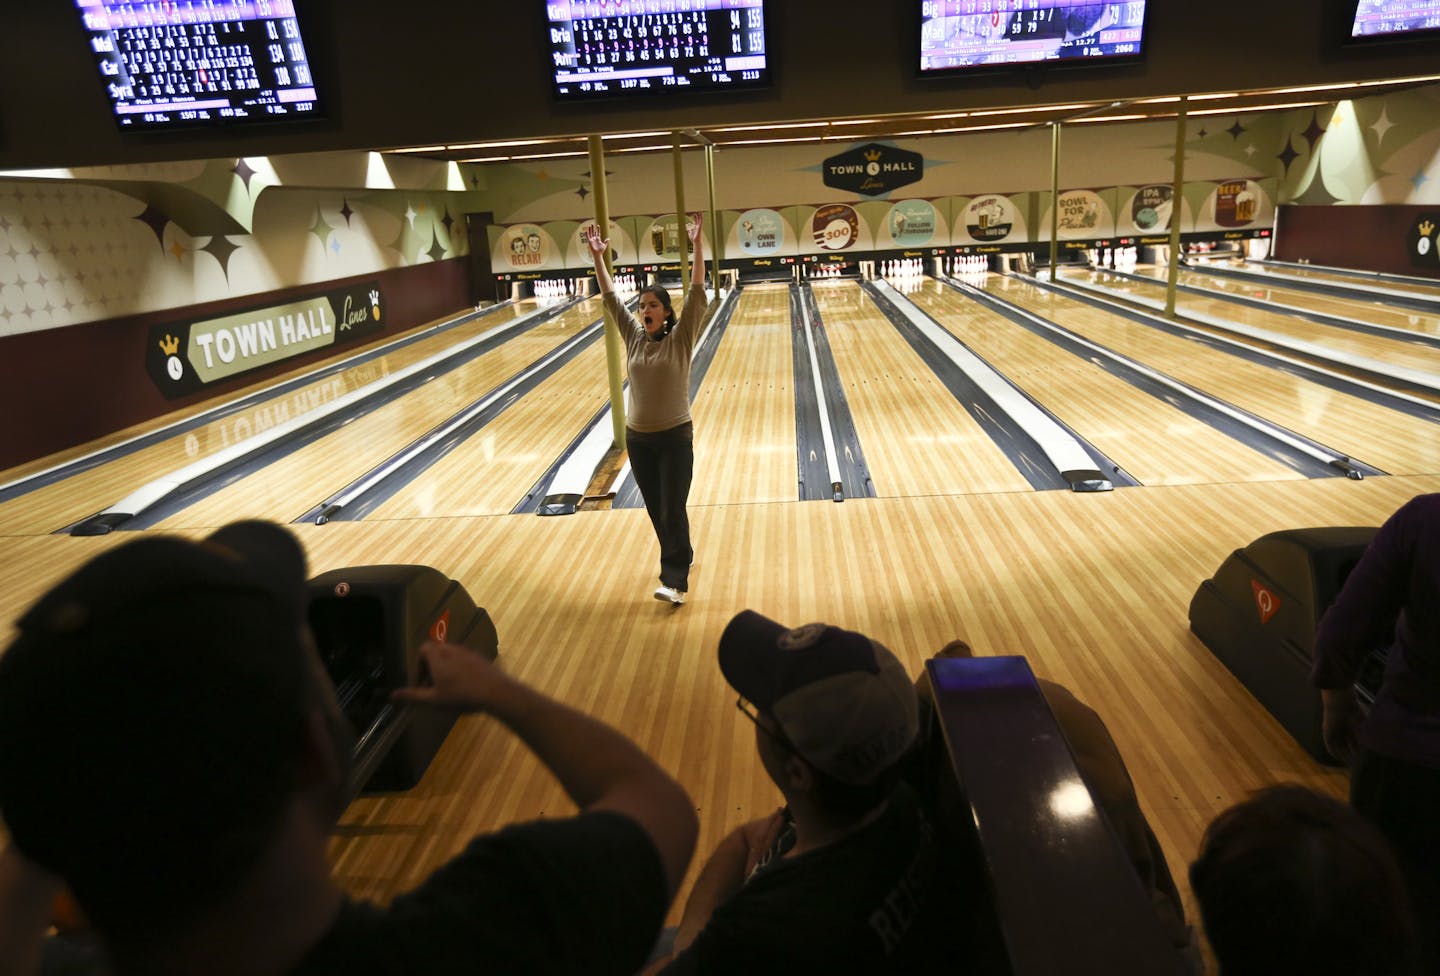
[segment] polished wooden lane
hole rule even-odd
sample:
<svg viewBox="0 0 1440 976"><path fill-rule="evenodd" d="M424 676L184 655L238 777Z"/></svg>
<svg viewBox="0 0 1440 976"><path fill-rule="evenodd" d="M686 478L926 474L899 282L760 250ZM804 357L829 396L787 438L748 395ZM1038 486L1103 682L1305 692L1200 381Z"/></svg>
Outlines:
<svg viewBox="0 0 1440 976"><path fill-rule="evenodd" d="M788 285L749 285L742 291L721 343L692 404L695 433L695 465L690 498L691 506L723 503L796 500L799 492L796 447L795 395Z"/></svg>
<svg viewBox="0 0 1440 976"><path fill-rule="evenodd" d="M1434 423L1412 418L1387 408L1215 350L1072 299L1046 291L1018 277L990 275L986 290L1172 377L1391 474L1413 474L1440 471L1440 429Z"/></svg>
<svg viewBox="0 0 1440 976"><path fill-rule="evenodd" d="M273 400L264 401L186 433L166 439L134 453L0 504L0 533L51 532L104 509L143 485L318 408L454 345L535 309L533 302L506 307L467 323L329 376ZM26 470L40 470L67 458L84 454L122 439L117 434L4 474L5 481ZM131 437L217 406L223 399L217 398L124 432ZM268 379L264 385L271 386L315 369L311 364L301 369ZM283 517L284 510L267 512L268 517ZM414 331L433 327L433 322Z"/></svg>
<svg viewBox="0 0 1440 976"><path fill-rule="evenodd" d="M1299 282L1307 281L1373 291L1382 299L1384 291L1392 291L1411 297L1440 302L1440 281L1429 283L1417 280L1401 281L1379 278L1362 270L1355 274L1347 274L1338 269L1290 264L1260 264L1234 259L1229 259L1216 262L1197 262L1197 267L1218 263L1220 267L1263 274L1280 281L1287 279Z"/></svg>
<svg viewBox="0 0 1440 976"><path fill-rule="evenodd" d="M876 493L886 497L994 491L1030 491L1029 483L854 281L817 281L812 287Z"/></svg>
<svg viewBox="0 0 1440 976"><path fill-rule="evenodd" d="M243 516L292 521L551 351L600 316L598 299L582 303L505 342L468 363L439 376L425 386L352 421L305 448L273 462L169 517L160 527L216 525ZM464 481L466 487L484 484L484 470L473 470ZM524 493L527 483L501 511L509 511ZM532 476L532 482L544 468L543 464Z"/></svg>
<svg viewBox="0 0 1440 976"><path fill-rule="evenodd" d="M1190 596L1232 550L1278 528L1378 523L1413 494L1440 490L1440 452L1430 425L1410 426L1382 407L1364 415L1347 398L1176 339L1159 344L1154 331L1069 302L1048 302L1041 311L1126 354L1196 371L1191 378L1267 390L1273 412L1331 434L1349 416L1366 461L1379 451L1412 464L1410 476L1149 487L1098 494L933 486L912 495L817 505L788 502L710 502L690 509L698 557L688 604L677 610L651 600L654 537L642 510L584 511L570 517L407 515L295 528L317 573L345 566L414 562L433 566L460 581L497 622L503 667L550 693L623 729L685 784L701 815L700 859L734 826L771 809L780 799L755 758L753 728L739 716L714 659L719 634L733 613L748 606L789 624L823 619L868 632L892 648L915 674L925 657L958 636L981 655L1024 653L1038 675L1060 681L1102 714L1118 743L1181 889L1204 825L1221 809L1263 784L1293 780L1342 795L1345 775L1315 763L1187 629ZM490 720L462 718L420 786L403 794L361 798L346 811L332 849L338 877L354 894L383 900L412 886L475 834L518 819L567 814L572 804L538 763ZM866 449L886 434L870 384L915 385L919 367L885 358L910 347L844 282L818 288L850 401L872 411ZM0 534L0 618L8 623L58 579L98 552L134 536L77 538L11 530ZM885 464L924 463L941 425L888 419L891 437L923 444L886 456ZM954 399L937 387L937 407L912 406L925 417L949 409ZM195 520L177 531L197 535L210 528ZM723 399L716 396L712 429L720 430ZM436 398L450 402L452 391L434 383ZM1009 286L1005 297L1041 300Z"/></svg>
<svg viewBox="0 0 1440 976"><path fill-rule="evenodd" d="M524 680L623 729L684 782L701 814L703 854L734 826L773 807L779 800L754 755L753 730L739 715L714 660L719 634L733 613L748 606L789 624L822 619L865 631L892 648L913 672L950 638L965 638L979 654L1026 654L1037 674L1061 682L1101 713L1114 735L1181 888L1204 823L1258 786L1292 780L1341 795L1344 773L1317 765L1187 630L1186 611L1191 594L1233 549L1277 529L1331 524L1377 524L1413 493L1440 491L1440 475L1239 485L1188 485L1088 494L1034 492L849 500L842 504L764 503L702 506L692 512L703 584L678 611L659 604L645 593L654 540L642 511L594 511L561 518L507 516L388 520L295 527L316 573L343 566L397 563L430 564L455 577L496 620L503 666ZM403 794L361 798L347 810L332 849L339 878L357 895L385 899L412 886L474 834L517 819L565 815L572 804L534 759L488 718L462 718L420 786ZM0 537L0 617L9 622L51 583L105 547L125 541L121 533L102 538Z"/></svg>
<svg viewBox="0 0 1440 976"><path fill-rule="evenodd" d="M906 296L989 364L1144 485L1300 479L1304 475L1227 436L1200 420L1128 383L1085 358L1074 355L934 279L928 279Z"/></svg>
<svg viewBox="0 0 1440 976"><path fill-rule="evenodd" d="M1200 314L1294 339L1320 344L1329 352L1342 356L1364 357L1387 364L1425 372L1440 383L1440 348L1427 344L1360 332L1338 326L1323 324L1285 313L1281 310L1269 311L1225 301L1221 298L1178 292L1176 298L1176 313L1181 316ZM1153 301L1163 300L1164 294L1159 282L1145 282L1107 272L1092 272L1062 275L1062 279L1081 278L1109 291Z"/></svg>
<svg viewBox="0 0 1440 976"><path fill-rule="evenodd" d="M504 514L514 509L588 422L609 401L604 340L598 337L566 364L424 472L377 507L367 518L388 519L456 515Z"/></svg>
<svg viewBox="0 0 1440 976"><path fill-rule="evenodd" d="M1205 271L1181 269L1177 280L1179 284L1205 289L1222 296L1229 295L1259 299L1302 311L1329 315L1432 337L1440 336L1440 312L1430 313L1390 306L1377 299L1347 298L1319 292L1283 287L1283 282L1274 285L1229 277ZM1163 282L1168 279L1168 268L1161 266L1136 266L1134 273L1152 277Z"/></svg>

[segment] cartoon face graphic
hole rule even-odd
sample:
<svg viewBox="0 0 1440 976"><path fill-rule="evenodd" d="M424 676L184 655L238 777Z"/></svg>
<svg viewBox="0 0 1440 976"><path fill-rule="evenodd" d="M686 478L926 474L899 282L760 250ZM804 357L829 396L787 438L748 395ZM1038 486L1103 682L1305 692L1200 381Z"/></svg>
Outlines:
<svg viewBox="0 0 1440 976"><path fill-rule="evenodd" d="M524 254L526 249L526 244L524 239L517 237L511 240L511 249L513 254L518 255Z"/></svg>
<svg viewBox="0 0 1440 976"><path fill-rule="evenodd" d="M532 233L527 236L526 242L529 252L533 254L538 254L541 249L541 239L537 233Z"/></svg>

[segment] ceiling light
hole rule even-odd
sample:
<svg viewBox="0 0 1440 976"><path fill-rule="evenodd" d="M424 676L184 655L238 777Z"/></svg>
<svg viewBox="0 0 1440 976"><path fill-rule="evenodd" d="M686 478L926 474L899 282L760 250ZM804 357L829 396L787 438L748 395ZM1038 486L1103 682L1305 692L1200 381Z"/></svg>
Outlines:
<svg viewBox="0 0 1440 976"><path fill-rule="evenodd" d="M1327 103L1323 101L1302 101L1304 102L1279 103L1260 105L1235 106L1231 107L1192 111L1187 114L1191 115L1234 114L1238 115L1275 110L1293 109L1325 104Z"/></svg>
<svg viewBox="0 0 1440 976"><path fill-rule="evenodd" d="M824 122L801 122L797 123L784 123L716 128L708 131L719 133L730 132L762 131L780 129L796 129L824 127L830 123Z"/></svg>
<svg viewBox="0 0 1440 976"><path fill-rule="evenodd" d="M454 151L459 150L495 148L553 144L570 140L555 138L547 138L545 139L534 139L499 141L447 145L446 149Z"/></svg>
<svg viewBox="0 0 1440 976"><path fill-rule="evenodd" d="M583 157L587 155L587 151L583 150L569 150L571 151L518 155L507 157L511 160L521 160L550 158L573 157Z"/></svg>
<svg viewBox="0 0 1440 976"><path fill-rule="evenodd" d="M1100 122L1107 122L1137 120L1150 118L1150 116L1143 114L1128 114L1124 115L1094 116L1082 117L1066 120L1067 124L1078 124Z"/></svg>
<svg viewBox="0 0 1440 976"><path fill-rule="evenodd" d="M1037 113L1044 112L1056 112L1083 109L1091 109L1101 107L1096 103L1076 103L1074 104L1048 105L1018 108L983 110L976 111L969 113L972 117Z"/></svg>
<svg viewBox="0 0 1440 976"><path fill-rule="evenodd" d="M755 145L759 145L802 142L811 142L815 141L815 137L811 136L804 137L743 140L728 141L720 144L726 146Z"/></svg>
<svg viewBox="0 0 1440 976"><path fill-rule="evenodd" d="M1357 83L1343 83L1294 87L1277 89L1267 89L1253 94L1267 96L1320 91L1347 89L1357 87Z"/></svg>
<svg viewBox="0 0 1440 976"><path fill-rule="evenodd" d="M1440 80L1440 76L1434 75L1400 78L1359 82L1355 83L1357 87L1370 87L1384 85L1401 85L1427 83Z"/></svg>

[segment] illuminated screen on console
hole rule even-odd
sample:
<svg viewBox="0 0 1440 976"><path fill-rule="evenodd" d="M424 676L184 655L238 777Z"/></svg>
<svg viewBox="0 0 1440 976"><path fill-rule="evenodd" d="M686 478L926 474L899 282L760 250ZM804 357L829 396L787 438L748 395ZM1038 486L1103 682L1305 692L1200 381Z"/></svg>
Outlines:
<svg viewBox="0 0 1440 976"><path fill-rule="evenodd" d="M921 0L919 68L922 74L939 74L986 67L1001 67L1066 60L1134 60L1142 57L1147 1L1143 0L1100 4L1089 0Z"/></svg>
<svg viewBox="0 0 1440 976"><path fill-rule="evenodd" d="M161 129L319 117L320 108L293 0L75 0L119 126L126 130Z"/></svg>
<svg viewBox="0 0 1440 976"><path fill-rule="evenodd" d="M1401 38L1418 35L1440 35L1440 0L1358 0L1349 33L1352 39L1366 39Z"/></svg>
<svg viewBox="0 0 1440 976"><path fill-rule="evenodd" d="M591 0L587 2L546 2L552 69L552 91L562 100L675 91L759 89L770 85L764 0Z"/></svg>

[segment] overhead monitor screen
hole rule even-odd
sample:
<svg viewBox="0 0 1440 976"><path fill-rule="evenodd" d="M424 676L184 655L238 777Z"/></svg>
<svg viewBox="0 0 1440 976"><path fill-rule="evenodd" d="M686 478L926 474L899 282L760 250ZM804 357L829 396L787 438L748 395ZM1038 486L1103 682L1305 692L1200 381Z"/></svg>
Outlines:
<svg viewBox="0 0 1440 976"><path fill-rule="evenodd" d="M765 1L755 0L598 0L594 2L546 2L553 94L559 100L584 100L596 97L686 91L720 91L765 88L770 84Z"/></svg>
<svg viewBox="0 0 1440 976"><path fill-rule="evenodd" d="M293 0L75 0L118 125L127 130L184 128L319 117L320 107Z"/></svg>
<svg viewBox="0 0 1440 976"><path fill-rule="evenodd" d="M1143 56L1147 0L1097 4L1091 0L921 0L919 68L922 75L938 75L991 67L1005 67L1063 61L1071 63L1137 60Z"/></svg>
<svg viewBox="0 0 1440 976"><path fill-rule="evenodd" d="M1358 0L1349 33L1352 39L1396 39L1425 35L1440 35L1440 0Z"/></svg>

